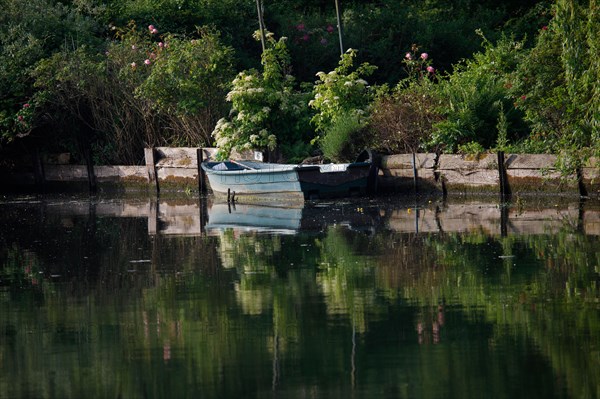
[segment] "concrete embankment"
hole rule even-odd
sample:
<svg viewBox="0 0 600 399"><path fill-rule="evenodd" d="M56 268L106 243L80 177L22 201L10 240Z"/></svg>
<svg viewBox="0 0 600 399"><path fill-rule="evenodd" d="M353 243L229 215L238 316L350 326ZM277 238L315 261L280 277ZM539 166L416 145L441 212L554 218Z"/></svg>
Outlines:
<svg viewBox="0 0 600 399"><path fill-rule="evenodd" d="M492 153L475 156L425 153L388 155L382 156L378 179L378 191L383 192L408 193L438 193L445 195L456 193L497 193L504 195L527 193L538 193L597 197L600 193L600 162L593 157L579 170L571 176L562 176L555 166L557 159L555 155L537 154L514 154ZM54 189L94 189L110 191L128 191L153 193L174 191L197 192L207 186L199 166L202 161L214 155L216 149L191 147L179 148L158 147L145 150L145 164L136 166L93 166L68 164L68 156L48 156L32 160L26 168L0 170L0 191L26 188L43 190Z"/></svg>

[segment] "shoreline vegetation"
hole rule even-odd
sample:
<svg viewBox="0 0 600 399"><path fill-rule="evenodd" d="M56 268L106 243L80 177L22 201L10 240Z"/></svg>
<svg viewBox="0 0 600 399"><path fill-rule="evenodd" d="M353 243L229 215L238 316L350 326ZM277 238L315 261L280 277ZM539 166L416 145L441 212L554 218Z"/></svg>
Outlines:
<svg viewBox="0 0 600 399"><path fill-rule="evenodd" d="M433 166L412 177L415 186L433 179L433 188L446 192L458 177L472 176L455 187L502 185L501 192L522 183L537 189L541 182L556 180L552 190L574 190L583 196L597 192L596 160L600 158L600 40L600 11L596 0L578 1L571 0L496 2L472 0L457 5L447 0L415 4L397 0L345 2L338 21L333 2L311 0L266 4L250 2L108 1L57 2L52 0L6 0L0 18L0 167L3 171L32 172L23 178L43 185L55 171L47 157L68 153L71 170L85 164L84 176L93 190L96 176L102 181L103 165L145 165L146 158L140 148L217 148L217 158L226 158L234 151L262 151L269 162L298 163L307 158L321 157L325 162L350 162L363 148L370 148L392 160L396 154L435 154ZM494 178L462 171L460 164L444 169L444 163L469 162L474 158L499 171ZM542 180L526 175L511 175L511 161L515 155L532 162ZM407 172L388 172L381 180L396 181L391 187L401 186ZM147 175L142 173L129 179L143 185Z"/></svg>

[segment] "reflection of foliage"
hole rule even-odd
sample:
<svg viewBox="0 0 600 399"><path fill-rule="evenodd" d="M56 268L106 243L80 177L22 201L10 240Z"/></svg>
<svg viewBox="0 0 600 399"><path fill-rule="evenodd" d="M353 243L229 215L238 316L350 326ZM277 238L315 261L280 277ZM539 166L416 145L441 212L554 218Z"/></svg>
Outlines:
<svg viewBox="0 0 600 399"><path fill-rule="evenodd" d="M22 289L29 286L34 286L39 285L41 269L36 254L18 247L17 245L13 245L11 248L7 248L0 253L0 286L7 285L14 290Z"/></svg>
<svg viewBox="0 0 600 399"><path fill-rule="evenodd" d="M353 245L345 235L346 229L341 227L332 227L327 230L327 235L319 244L321 251L320 270L317 276L317 282L324 293L329 315L348 315L356 331L363 333L367 331L368 316L370 312L377 310L376 297L376 291L373 279L373 267L365 256L358 255L352 248L360 248L360 245Z"/></svg>
<svg viewBox="0 0 600 399"><path fill-rule="evenodd" d="M18 288L20 296L0 289L0 366L6 372L0 380L0 396L89 396L89 392L101 392L108 396L189 396L190 392L202 392L204 397L236 397L272 389L277 371L289 377L282 393L299 393L309 385L321 396L351 395L348 381L340 381L356 370L357 386L404 390L398 397L442 396L450 383L465 380L451 391L462 397L474 396L491 387L502 396L518 396L514 389L539 389L542 397L555 387L554 375L563 376L565 394L575 397L598 397L597 343L600 339L600 317L597 311L599 271L598 237L581 235L572 227L551 234L496 237L480 231L467 234L412 234L378 231L372 237L335 225L316 235L302 234L291 236L226 232L222 237L148 237L145 220L60 217L38 231L57 239L50 245L27 246L26 236L33 230L28 223L0 236L0 279ZM58 280L47 279L33 289L27 282L27 273L34 275L40 271L59 271L66 276ZM506 369L511 368L510 381L535 380L535 384L506 384ZM384 369L369 366L382 359L390 362ZM83 264L83 257L94 254L97 260L89 265ZM152 259L149 265L128 262L132 259ZM545 372L527 374L530 366ZM57 370L50 379L47 370Z"/></svg>

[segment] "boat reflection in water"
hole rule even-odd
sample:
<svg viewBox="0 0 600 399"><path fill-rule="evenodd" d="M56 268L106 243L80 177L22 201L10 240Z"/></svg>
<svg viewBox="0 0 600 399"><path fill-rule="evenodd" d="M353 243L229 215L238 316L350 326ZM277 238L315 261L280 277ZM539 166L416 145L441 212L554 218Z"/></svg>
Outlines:
<svg viewBox="0 0 600 399"><path fill-rule="evenodd" d="M334 203L320 202L319 203L290 206L280 206L245 204L237 204L215 203L208 208L206 225L203 230L209 235L217 233L227 229L232 229L240 233L248 232L282 234L295 234L301 231L306 232L312 231L316 232L324 230L327 226L335 224L344 226L354 230L370 231L375 229L379 216L379 210L374 208L367 212L359 204L352 202Z"/></svg>

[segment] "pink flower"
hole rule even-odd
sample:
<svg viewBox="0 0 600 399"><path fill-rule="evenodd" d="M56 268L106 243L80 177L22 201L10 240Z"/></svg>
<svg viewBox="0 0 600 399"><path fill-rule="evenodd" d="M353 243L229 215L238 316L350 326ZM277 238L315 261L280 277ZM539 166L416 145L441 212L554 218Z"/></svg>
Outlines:
<svg viewBox="0 0 600 399"><path fill-rule="evenodd" d="M428 59L428 54L426 53L422 53L420 56L421 59L426 60Z"/></svg>
<svg viewBox="0 0 600 399"><path fill-rule="evenodd" d="M525 95L523 95L519 98L523 101L527 99L527 96Z"/></svg>
<svg viewBox="0 0 600 399"><path fill-rule="evenodd" d="M412 56L411 53L407 52L405 55L405 59L410 60L412 60Z"/></svg>
<svg viewBox="0 0 600 399"><path fill-rule="evenodd" d="M136 67L136 63L134 62L133 62L129 65L133 68L135 68Z"/></svg>
<svg viewBox="0 0 600 399"><path fill-rule="evenodd" d="M548 30L548 27L547 26L544 26L540 29L544 31Z"/></svg>
<svg viewBox="0 0 600 399"><path fill-rule="evenodd" d="M29 108L30 106L30 104L29 103L25 103L23 106L23 108Z"/></svg>
<svg viewBox="0 0 600 399"><path fill-rule="evenodd" d="M308 41L310 38L311 37L307 34L305 34L302 38L303 41Z"/></svg>
<svg viewBox="0 0 600 399"><path fill-rule="evenodd" d="M144 61L145 65L150 65L151 63L150 59L147 59Z"/></svg>
<svg viewBox="0 0 600 399"><path fill-rule="evenodd" d="M435 68L431 66L428 66L426 69L428 73L433 74L435 72Z"/></svg>
<svg viewBox="0 0 600 399"><path fill-rule="evenodd" d="M326 28L327 32L331 33L334 32L334 27L330 24L328 24Z"/></svg>
<svg viewBox="0 0 600 399"><path fill-rule="evenodd" d="M25 118L21 115L18 115L17 119L20 121L23 121L24 119Z"/></svg>
<svg viewBox="0 0 600 399"><path fill-rule="evenodd" d="M302 23L301 23L297 25L296 28L299 31L304 31L305 27L306 26Z"/></svg>
<svg viewBox="0 0 600 399"><path fill-rule="evenodd" d="M136 45L132 45L131 48L132 50L136 50L137 49Z"/></svg>
<svg viewBox="0 0 600 399"><path fill-rule="evenodd" d="M164 47L164 43L163 42L159 42L158 45L161 49L162 48Z"/></svg>
<svg viewBox="0 0 600 399"><path fill-rule="evenodd" d="M151 32L153 34L157 34L158 32L158 30L156 29L152 29Z"/></svg>
<svg viewBox="0 0 600 399"><path fill-rule="evenodd" d="M155 29L154 25L149 25L148 28L151 33L153 30L155 30Z"/></svg>

